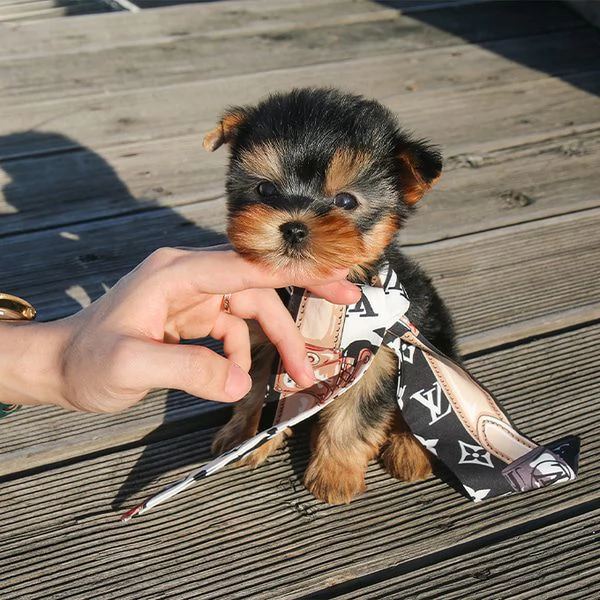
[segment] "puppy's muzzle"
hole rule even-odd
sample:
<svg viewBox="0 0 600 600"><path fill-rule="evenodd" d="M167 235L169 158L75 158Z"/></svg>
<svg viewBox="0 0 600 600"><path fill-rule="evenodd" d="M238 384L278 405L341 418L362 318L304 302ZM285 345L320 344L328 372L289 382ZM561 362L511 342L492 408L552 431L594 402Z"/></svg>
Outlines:
<svg viewBox="0 0 600 600"><path fill-rule="evenodd" d="M309 235L309 230L306 224L299 221L292 221L283 223L279 227L283 239L289 247L299 247L305 242Z"/></svg>

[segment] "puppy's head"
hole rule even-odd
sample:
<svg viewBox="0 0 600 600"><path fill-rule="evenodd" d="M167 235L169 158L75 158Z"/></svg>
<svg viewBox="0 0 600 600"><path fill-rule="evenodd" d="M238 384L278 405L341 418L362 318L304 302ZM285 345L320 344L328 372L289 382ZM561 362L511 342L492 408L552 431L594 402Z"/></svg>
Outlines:
<svg viewBox="0 0 600 600"><path fill-rule="evenodd" d="M284 94L273 95L254 107L236 107L227 111L216 128L205 136L204 146L212 152L225 143L230 144L231 154L226 188L228 197L228 236L235 249L247 258L276 268L283 267L305 274L318 275L335 268L350 268L357 276L379 259L414 205L439 177L441 170L441 158L438 152L423 142L413 140L400 129L392 113L375 101L329 89L300 89Z"/></svg>

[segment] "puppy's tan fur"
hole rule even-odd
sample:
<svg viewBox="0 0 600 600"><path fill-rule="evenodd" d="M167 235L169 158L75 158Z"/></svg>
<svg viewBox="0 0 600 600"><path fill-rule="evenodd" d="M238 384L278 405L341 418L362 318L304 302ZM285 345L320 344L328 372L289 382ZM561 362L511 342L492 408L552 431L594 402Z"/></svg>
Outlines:
<svg viewBox="0 0 600 600"><path fill-rule="evenodd" d="M227 233L236 250L247 259L268 267L287 270L295 275L320 276L335 268L349 268L349 279L358 283L374 283L381 260L389 261L410 294L418 298L417 326L431 327L432 343L444 345L449 356L454 351L451 319L428 277L401 253L397 233L419 199L435 184L442 168L441 154L426 142L414 139L400 128L391 113L376 102L331 90L308 89L274 95L255 106L229 108L215 128L205 136L204 147L212 152L224 144L230 144L231 154L227 185L229 219ZM319 413L313 432L311 458L305 476L305 485L314 496L332 504L346 503L365 489L365 471L369 462L378 458L392 476L405 480L421 479L431 473L433 459L410 432L394 400L398 358L389 348L379 348L362 379ZM234 407L233 419L219 432L212 447L215 453L226 451L256 434L276 351L260 331L252 331L253 350L252 391ZM242 462L256 467L284 443L289 431L261 446Z"/></svg>

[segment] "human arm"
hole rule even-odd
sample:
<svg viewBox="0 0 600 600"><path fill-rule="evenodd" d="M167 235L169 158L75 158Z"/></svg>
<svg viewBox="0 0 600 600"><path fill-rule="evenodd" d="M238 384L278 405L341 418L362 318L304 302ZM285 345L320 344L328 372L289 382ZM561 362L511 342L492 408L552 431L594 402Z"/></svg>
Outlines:
<svg viewBox="0 0 600 600"><path fill-rule="evenodd" d="M250 388L250 345L245 319L256 319L278 349L289 373L303 386L313 381L312 369L306 359L304 344L292 320L273 288L294 285L308 287L317 294L337 303L348 303L358 300L359 292L356 287L343 280L344 272L334 272L329 280L308 280L283 273L268 272L231 252L212 252L166 249L155 252L99 299L75 315L49 323L0 322L0 402L23 404L54 404L68 409L92 412L114 412L135 404L153 388L164 387L181 389L199 397L223 401L236 401ZM223 340L225 358L205 347L178 344L180 339L191 339L208 336ZM223 294L231 294L230 315L222 310Z"/></svg>

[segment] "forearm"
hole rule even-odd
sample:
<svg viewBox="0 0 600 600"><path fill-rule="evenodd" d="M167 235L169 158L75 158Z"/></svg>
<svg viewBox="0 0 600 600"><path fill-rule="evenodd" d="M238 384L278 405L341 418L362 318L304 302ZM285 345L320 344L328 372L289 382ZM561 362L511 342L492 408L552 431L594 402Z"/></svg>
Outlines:
<svg viewBox="0 0 600 600"><path fill-rule="evenodd" d="M12 321L10 322L0 322L0 402L7 404L33 405L50 404L64 406L61 358L65 342L64 330L60 326L50 323Z"/></svg>

